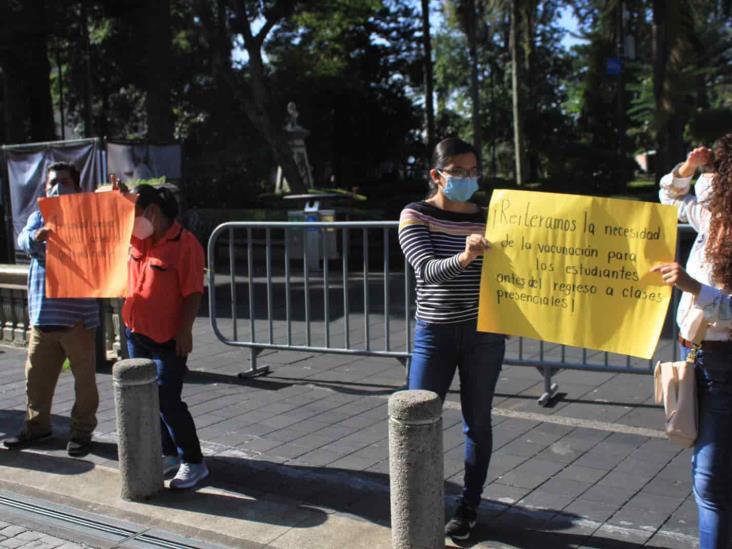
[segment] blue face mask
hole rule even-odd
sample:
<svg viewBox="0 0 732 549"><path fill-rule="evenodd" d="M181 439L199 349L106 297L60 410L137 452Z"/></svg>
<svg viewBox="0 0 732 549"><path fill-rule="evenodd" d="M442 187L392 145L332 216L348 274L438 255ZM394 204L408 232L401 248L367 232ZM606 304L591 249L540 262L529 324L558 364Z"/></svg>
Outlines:
<svg viewBox="0 0 732 549"><path fill-rule="evenodd" d="M476 176L470 177L459 177L443 174L446 179L446 184L442 190L443 194L450 200L464 202L469 200L479 188L478 183L478 179Z"/></svg>

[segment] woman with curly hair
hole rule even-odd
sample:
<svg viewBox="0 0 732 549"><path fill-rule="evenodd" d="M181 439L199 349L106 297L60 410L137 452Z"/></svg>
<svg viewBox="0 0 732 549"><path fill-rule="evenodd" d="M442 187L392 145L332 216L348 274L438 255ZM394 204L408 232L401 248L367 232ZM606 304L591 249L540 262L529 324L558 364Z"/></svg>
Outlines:
<svg viewBox="0 0 732 549"><path fill-rule="evenodd" d="M695 361L699 408L699 428L692 459L693 490L698 509L700 544L701 549L726 549L730 546L732 522L732 295L732 174L732 134L727 134L715 143L713 150L702 148L693 149L686 160L661 180L660 198L663 203L678 207L680 220L689 222L698 233L685 270L676 263L657 265L652 270L661 274L664 283L678 287L683 293L677 315L681 343L686 354L701 325L705 325L706 331ZM711 185L707 192L689 195L690 181L696 170L705 166L710 167Z"/></svg>

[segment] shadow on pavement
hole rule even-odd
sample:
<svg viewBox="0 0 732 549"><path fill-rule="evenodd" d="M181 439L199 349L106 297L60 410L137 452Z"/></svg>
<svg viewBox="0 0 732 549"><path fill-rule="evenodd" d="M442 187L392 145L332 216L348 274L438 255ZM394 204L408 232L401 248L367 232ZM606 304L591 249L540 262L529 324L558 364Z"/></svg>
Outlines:
<svg viewBox="0 0 732 549"><path fill-rule="evenodd" d="M0 451L0 464L5 466L25 469L33 471L47 472L56 475L79 475L88 472L94 468L95 464L82 458L74 458L35 453L30 454L22 450L7 450L3 448ZM55 449L55 440L51 439L48 444L44 443L33 447L39 450L50 450Z"/></svg>
<svg viewBox="0 0 732 549"><path fill-rule="evenodd" d="M325 522L329 514L322 510L305 506L294 506L271 500L262 499L252 494L239 493L241 497L219 493L205 492L198 490L177 490L165 489L156 497L145 502L148 505L211 515L217 517L225 517L294 528L309 528L317 526ZM201 486L211 486L218 487L217 483L204 481Z"/></svg>
<svg viewBox="0 0 732 549"><path fill-rule="evenodd" d="M277 391L295 385L309 385L332 390L339 393L351 395L388 395L405 387L400 387L357 382L321 382L311 378L295 378L281 377L274 375L266 377L240 378L234 375L220 374L197 370L190 370L186 377L186 383L199 384L219 383L243 386L259 389ZM376 389L367 389L372 386Z"/></svg>
<svg viewBox="0 0 732 549"><path fill-rule="evenodd" d="M146 503L154 506L296 528L309 528L324 523L333 511L357 517L387 527L390 523L389 478L387 474L334 468L281 463L223 455L207 457L211 475L202 485L224 490L230 494L198 490L176 491L167 489ZM479 513L479 523L469 540L462 542L453 541L451 547L472 547L481 543L497 543L515 547L568 548L573 547L628 549L639 547L636 543L592 535L592 528L582 532L580 517L551 509L536 509L484 500ZM66 438L63 432L68 430L68 417L53 416L55 437L34 446L39 452L0 450L0 465L58 475L81 475L95 468L94 458L117 461L117 444L96 440L89 459L76 459L57 454L65 451ZM22 421L24 413L19 410L0 410L0 439L13 434ZM456 494L460 494L460 485L447 481L444 488L449 500L446 516L450 516Z"/></svg>
<svg viewBox="0 0 732 549"><path fill-rule="evenodd" d="M264 499L280 496L295 500L304 508L324 508L351 515L388 527L390 522L389 478L387 474L322 467L312 467L297 465L283 465L265 461L249 460L225 456L208 459L213 474L210 478L210 485L245 494L264 494ZM533 538L535 544L521 544L516 547L549 547L541 541L550 534L539 530L551 531L555 537L561 535L557 532L574 526L579 516L548 509L533 509L488 500L484 500L481 510L481 523L468 543L460 546L470 547L483 541L508 541L511 537L518 540L525 535L538 536ZM446 494L460 493L460 486L448 481L445 485ZM575 543L583 537L574 534L572 539ZM447 514L453 509L451 504Z"/></svg>
<svg viewBox="0 0 732 549"><path fill-rule="evenodd" d="M195 490L176 491L167 489L145 504L160 507L292 528L312 528L324 523L332 511L353 516L387 527L390 523L389 479L387 474L300 465L285 465L271 462L225 456L211 456L207 461L212 474L203 484L229 493ZM574 547L628 549L639 547L634 543L592 535L592 530L577 531L579 516L550 509L534 509L485 500L479 511L479 522L470 539L463 542L454 541L447 547L472 547L481 543L498 543L516 547L567 548ZM46 472L56 475L80 475L93 469L96 465L90 461L40 453L0 451L0 463L6 466ZM104 457L116 457L116 444L99 442L94 454ZM447 493L458 493L460 487L448 481L445 486ZM445 515L450 516L452 504Z"/></svg>
<svg viewBox="0 0 732 549"><path fill-rule="evenodd" d="M198 384L219 383L233 385L246 386L254 388L275 391L295 385L310 385L331 390L338 393L350 395L377 396L389 395L394 392L405 389L405 386L378 384L359 381L319 381L314 377L302 378L285 377L277 375L277 366L275 366L271 374L267 376L252 378L240 378L234 375L215 373L199 370L191 370L186 378L186 383ZM552 400L551 405L547 408L553 408L557 403L568 404L590 404L614 407L630 407L642 409L658 409L660 405L634 402L614 401L605 401L599 402L592 399L568 398L566 393L560 392ZM494 398L510 398L516 400L524 400L535 401L537 397L531 394L519 394L496 392ZM449 390L448 395L460 396L459 390ZM542 380L537 380L538 385Z"/></svg>
<svg viewBox="0 0 732 549"><path fill-rule="evenodd" d="M289 387L296 383L283 382L284 378L279 378L276 380L263 377L240 378L235 375L222 374L197 370L189 370L184 383L199 384L222 383L232 385L246 386L251 388L277 391Z"/></svg>

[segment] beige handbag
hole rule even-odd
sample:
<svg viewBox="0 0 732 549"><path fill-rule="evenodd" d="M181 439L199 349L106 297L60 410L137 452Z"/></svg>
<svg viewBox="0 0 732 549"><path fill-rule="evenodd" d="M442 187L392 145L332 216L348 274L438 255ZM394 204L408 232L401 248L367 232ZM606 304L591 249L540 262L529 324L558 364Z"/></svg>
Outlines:
<svg viewBox="0 0 732 549"><path fill-rule="evenodd" d="M673 442L685 448L693 446L697 436L698 408L694 366L696 355L706 330L701 328L694 340L694 344L685 361L665 362L657 362L654 369L655 400L657 404L663 403L666 421L665 426L666 436Z"/></svg>

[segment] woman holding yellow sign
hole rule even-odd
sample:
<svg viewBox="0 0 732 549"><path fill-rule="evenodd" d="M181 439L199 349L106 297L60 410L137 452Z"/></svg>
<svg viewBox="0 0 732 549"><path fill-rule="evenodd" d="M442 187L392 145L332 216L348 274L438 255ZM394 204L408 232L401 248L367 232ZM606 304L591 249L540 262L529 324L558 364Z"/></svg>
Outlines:
<svg viewBox="0 0 732 549"><path fill-rule="evenodd" d="M700 324L708 325L695 361L699 413L698 430L692 461L693 490L698 509L700 549L726 549L732 540L732 298L732 169L732 134L727 134L716 143L713 151L702 147L694 149L686 160L661 180L660 198L663 203L677 206L680 219L689 222L699 234L691 251L686 271L676 263L659 265L651 269L661 274L664 283L675 286L684 291L677 314L681 343L686 349L691 348ZM712 165L711 189L701 194L697 188L697 197L689 195L690 181L697 168Z"/></svg>
<svg viewBox="0 0 732 549"><path fill-rule="evenodd" d="M467 539L477 520L477 513L492 451L492 435L491 414L493 395L504 356L505 339L503 335L478 332L476 328L483 254L490 248L484 237L487 212L468 201L478 189L477 156L472 146L456 137L442 140L435 148L430 178L431 194L427 200L406 205L400 216L399 241L406 258L414 269L417 282L417 305L415 337L408 382L408 388L435 391L443 401L458 367L460 376L460 390L465 439L465 466L463 495L453 517L445 526L445 534L456 539Z"/></svg>

